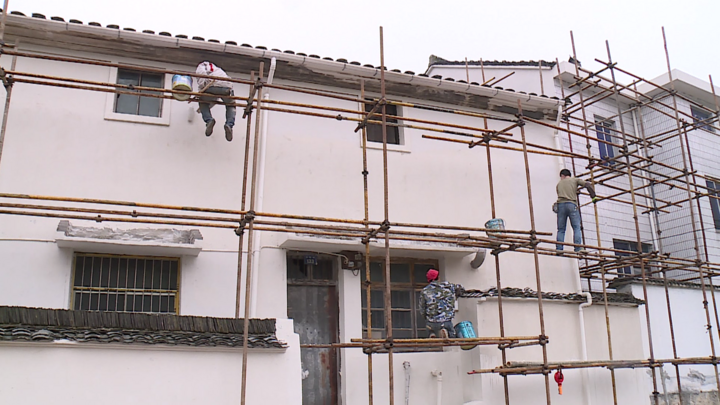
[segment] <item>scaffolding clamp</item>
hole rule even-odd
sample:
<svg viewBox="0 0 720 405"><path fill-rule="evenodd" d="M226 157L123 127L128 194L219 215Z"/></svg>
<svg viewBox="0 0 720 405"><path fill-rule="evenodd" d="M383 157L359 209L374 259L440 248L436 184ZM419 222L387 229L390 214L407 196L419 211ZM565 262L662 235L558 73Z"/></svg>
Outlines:
<svg viewBox="0 0 720 405"><path fill-rule="evenodd" d="M373 115L376 115L379 108L387 104L386 99L383 97L375 102L373 107L363 119L357 126L354 131L356 133L363 128L366 127L368 122Z"/></svg>
<svg viewBox="0 0 720 405"><path fill-rule="evenodd" d="M7 74L5 70L5 69L0 67L0 80L3 84L6 89L7 89L11 88L14 82L13 77L8 75Z"/></svg>
<svg viewBox="0 0 720 405"><path fill-rule="evenodd" d="M243 217L239 223L239 227L235 230L236 235L241 236L244 232L245 227L249 224L253 222L255 218L255 211L251 210L250 209Z"/></svg>

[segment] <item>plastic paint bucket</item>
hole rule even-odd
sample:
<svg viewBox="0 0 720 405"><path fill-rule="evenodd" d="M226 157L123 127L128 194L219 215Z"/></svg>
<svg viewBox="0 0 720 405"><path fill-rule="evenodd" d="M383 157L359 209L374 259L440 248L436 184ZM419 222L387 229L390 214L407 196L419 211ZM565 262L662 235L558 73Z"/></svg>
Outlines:
<svg viewBox="0 0 720 405"><path fill-rule="evenodd" d="M463 321L455 325L455 330L458 338L475 338L477 337L472 324L470 321ZM469 350L477 346L476 344L469 344L471 345L466 345L460 346L464 350Z"/></svg>
<svg viewBox="0 0 720 405"><path fill-rule="evenodd" d="M172 77L172 89L178 91L183 91L192 92L192 76L179 75L177 74ZM190 95L183 94L173 93L173 97L178 100L183 101L190 99Z"/></svg>
<svg viewBox="0 0 720 405"><path fill-rule="evenodd" d="M489 230L495 230L501 231L505 230L505 224L503 219L495 218L490 220L485 223L485 228L488 229L486 232L489 237L496 237L500 236L504 232L494 232Z"/></svg>

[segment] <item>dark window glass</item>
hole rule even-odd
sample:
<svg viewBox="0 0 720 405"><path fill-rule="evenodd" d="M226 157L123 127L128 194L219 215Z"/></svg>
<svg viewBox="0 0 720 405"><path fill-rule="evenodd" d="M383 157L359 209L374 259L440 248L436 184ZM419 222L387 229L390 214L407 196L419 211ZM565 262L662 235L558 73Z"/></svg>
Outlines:
<svg viewBox="0 0 720 405"><path fill-rule="evenodd" d="M119 94L116 97L115 112L119 113L146 116L155 117L161 117L162 99L151 97L143 97L139 95ZM118 69L117 84L157 88L164 88L164 75L138 72L129 70ZM144 93L151 93L148 91L138 91L139 94Z"/></svg>
<svg viewBox="0 0 720 405"><path fill-rule="evenodd" d="M178 313L175 305L178 289L178 270L179 259L167 258L129 258L121 256L76 253L73 281L73 309L81 310L123 312Z"/></svg>
<svg viewBox="0 0 720 405"><path fill-rule="evenodd" d="M397 338L420 338L428 336L425 326L424 317L419 310L419 303L420 291L427 285L425 273L431 268L438 268L438 263L434 261L406 259L395 259L390 263L391 303L391 314L393 321L393 336ZM371 261L371 278L370 282L372 314L372 324L369 334L366 319L367 314L366 289L362 286L361 303L363 311L363 335L375 338L385 338L384 275L385 267L382 259ZM361 271L363 281L367 280L363 271Z"/></svg>
<svg viewBox="0 0 720 405"><path fill-rule="evenodd" d="M368 124L366 127L367 141L372 142L383 142L383 138L382 125L378 124ZM386 127L387 137L387 143L400 145L400 138L399 127L387 125ZM392 116L398 117L398 107L394 105L386 105L386 116L388 116L386 120L387 123L392 123L397 124L399 120L388 117ZM371 121L382 121L382 112L379 108L376 113L368 119ZM365 111L369 112L373 109L373 104L365 104ZM369 99L367 100L371 101L373 100Z"/></svg>
<svg viewBox="0 0 720 405"><path fill-rule="evenodd" d="M713 133L713 130L710 124L711 118L711 113L707 111L701 109L691 105L691 114L693 118L695 124L701 123L697 127L708 131Z"/></svg>
<svg viewBox="0 0 720 405"><path fill-rule="evenodd" d="M596 132L598 140L599 140L598 145L601 159L609 159L615 157L615 153L614 146L600 141L604 141L608 142L613 143L612 134L612 129L614 125L612 121L605 121L601 118L595 116L596 124Z"/></svg>
<svg viewBox="0 0 720 405"><path fill-rule="evenodd" d="M629 256L633 255L630 252L638 252L637 242L627 241L615 239L613 241L614 249L623 250L628 251L628 253L622 252L616 252L615 255L618 256ZM628 266L621 268L617 270L619 274L632 275L641 273L641 269L638 264L634 266ZM652 244L642 243L642 247L643 253L648 253L652 251ZM647 266L645 271L648 271Z"/></svg>
<svg viewBox="0 0 720 405"><path fill-rule="evenodd" d="M720 197L720 185L717 181L706 180L706 186L710 189L709 193L711 197L709 198L710 202L712 215L715 229L720 230L720 200L712 197Z"/></svg>

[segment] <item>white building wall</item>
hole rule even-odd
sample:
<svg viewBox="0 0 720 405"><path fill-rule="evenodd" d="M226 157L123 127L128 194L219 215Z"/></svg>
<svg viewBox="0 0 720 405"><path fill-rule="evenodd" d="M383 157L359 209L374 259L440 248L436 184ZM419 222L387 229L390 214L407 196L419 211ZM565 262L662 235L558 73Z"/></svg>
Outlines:
<svg viewBox="0 0 720 405"><path fill-rule="evenodd" d="M203 135L204 124L187 103L169 101L169 126L105 120L108 97L103 93L15 84L0 177L0 190L6 192L110 199L190 206L240 209L245 124L239 110L234 142L226 142L218 128L210 139ZM46 381L59 373L70 375L89 372L103 392L112 392L111 387L130 386L138 370L153 368L165 379L157 382L164 389L145 394L157 403L161 392L169 389L186 403L224 402L239 395L239 351L224 352L156 349L127 351L115 346L62 348L8 344L0 347L14 372L0 376L13 384L2 396L12 402L45 402L48 390L27 390L32 381ZM264 212L361 219L363 215L360 137L352 131L357 124L288 114L269 113ZM423 139L427 131L403 129L405 144L388 153L390 220L395 221L481 227L491 216L486 156L482 146L469 151L466 146ZM9 258L0 269L0 304L68 308L72 253L53 244L58 218L1 216L0 225L0 257ZM255 351L250 355L249 402L300 403L300 345L287 316L285 245L294 235L260 233L261 245L252 316L278 318L278 336L291 347L282 353ZM195 258L181 258L180 315L234 316L237 266L237 238L232 229L203 229L203 251ZM445 403L488 401L503 393L492 377L467 376L465 372L483 365L500 366L496 357L484 358L498 349L490 347L466 352L455 349L430 353L407 353L395 355L396 400L402 400L402 361L410 361L413 378L410 396L419 404L434 404L432 370L443 371ZM524 163L519 152L492 150L497 216L505 219L508 229L531 229ZM558 168L553 157L529 155L536 230L555 233L555 216L550 214ZM438 250L423 253L440 260L443 277L472 289L496 286L492 259L479 270L470 270L469 258ZM367 358L357 349L344 349L342 361L341 390L344 404L366 404ZM360 278L342 270L338 285L342 312L340 333L344 340L361 335ZM546 316L551 343L548 351L559 358L578 358L577 350L563 343L577 340L577 331L562 327L576 307L553 304ZM21 59L18 70L98 81L112 80L110 68ZM571 259L543 256L540 260L543 291L575 292L577 283L577 266ZM504 286L536 288L533 255L504 253L501 257ZM368 151L370 220L382 220L382 158L376 144ZM508 332L539 335L535 301L510 304L505 319L512 319ZM354 103L272 90L272 99L358 108ZM373 355L377 404L387 398L387 356ZM486 302L474 308L466 303L457 317L482 323L497 319L497 312ZM534 125L526 125L528 141L552 147L552 130ZM85 399L77 384L64 380L56 393L67 403ZM450 120L445 114L405 108L403 115L431 120ZM124 223L93 224L73 219L76 224L122 228L167 226ZM99 381L109 363L121 370L115 380ZM452 116L452 123L481 127L478 118ZM118 404L137 400L138 393L127 391L110 400ZM537 391L519 384L510 395L518 398ZM162 64L112 57L111 61L158 67ZM328 240L308 238L317 250L328 249ZM38 363L48 366L38 378L30 378ZM518 350L517 359L531 352L536 358L538 347ZM171 69L192 70L194 65L161 65ZM235 85L235 94L247 94L247 86ZM501 129L506 123L490 122L491 129ZM190 393L212 391L211 398ZM406 249L392 254L422 254ZM222 108L212 110L221 123ZM248 78L244 73L229 72L233 77ZM95 58L99 55L72 53L76 56ZM358 242L348 249L363 250Z"/></svg>

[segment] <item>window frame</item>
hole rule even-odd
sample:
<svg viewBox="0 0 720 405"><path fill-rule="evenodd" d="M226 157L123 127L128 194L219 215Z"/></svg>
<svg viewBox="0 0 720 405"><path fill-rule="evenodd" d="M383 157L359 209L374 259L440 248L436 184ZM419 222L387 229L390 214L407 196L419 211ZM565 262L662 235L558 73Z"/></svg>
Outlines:
<svg viewBox="0 0 720 405"><path fill-rule="evenodd" d="M397 129L399 144L387 143L387 150L393 152L410 153L410 141L406 135L403 127L400 126L394 127L389 126L388 129L393 128ZM376 149L381 150L383 149L383 145L382 141L372 141L367 138L366 147L368 149ZM396 108L397 114L386 113L389 115L394 115L398 117L403 117L404 110L402 106L391 106ZM359 108L361 111L368 112L368 106L373 104L359 103ZM359 146L363 147L363 131L358 131ZM377 97L370 96L365 98L366 101L374 101ZM402 119L398 120L388 120L388 122L394 121L402 125ZM359 118L362 119L366 116L360 113ZM365 133L368 134L367 127ZM368 124L371 125L380 125L378 124Z"/></svg>
<svg viewBox="0 0 720 405"><path fill-rule="evenodd" d="M720 231L720 200L713 198L708 197L711 208L711 212L713 220L714 228L718 231ZM706 179L706 186L715 192L709 191L709 194L720 197L720 180L712 179Z"/></svg>
<svg viewBox="0 0 720 405"><path fill-rule="evenodd" d="M115 112L117 94L109 91L106 96L106 104L105 108L104 119L110 121L115 121L166 126L170 126L172 100L167 99L163 99L160 110L160 117L155 117L121 113ZM117 83L119 69L115 67L109 67L108 83ZM163 74L163 89L169 89L172 85L172 79L170 74ZM138 68L142 68L140 65Z"/></svg>
<svg viewBox="0 0 720 405"><path fill-rule="evenodd" d="M613 238L613 249L624 250L629 251L637 253L637 242ZM624 277L637 275L641 273L641 268L634 266L626 266L618 269L617 268L617 272L620 277ZM652 244L641 242L643 253L647 253L651 252L653 247ZM615 256L623 257L627 257L631 255L630 254L615 252ZM627 244L627 249L617 246L620 244Z"/></svg>
<svg viewBox="0 0 720 405"><path fill-rule="evenodd" d="M393 307L391 301L391 312L410 312L410 328L397 328L393 322L393 331L398 330L410 330L412 333L410 338L423 338L427 337L427 330L424 323L424 319L419 320L422 316L419 310L419 295L423 288L428 284L424 278L420 280L415 280L415 265L421 265L428 266L439 270L439 261L434 259L410 258L391 258L390 264L407 264L410 277L410 281L406 282L390 281L391 295L393 291L410 291L410 308ZM384 305L384 293L385 289L384 272L384 257L370 257L371 263L380 263L382 269L383 281L370 281L370 287L371 291L380 291L383 295L383 304L381 308L370 307L371 312L380 312L382 320L382 327L378 328L370 327L370 334L379 331L379 335L372 338L385 338L385 323L386 311ZM361 269L361 331L363 337L368 337L368 329L366 323L367 318L366 309L366 289L365 272Z"/></svg>
<svg viewBox="0 0 720 405"><path fill-rule="evenodd" d="M700 121L713 118L713 114L705 111L695 106L690 105L691 115L693 119L693 123L696 124ZM698 126L694 129L699 129L707 131L711 133L715 132L709 123L705 123Z"/></svg>
<svg viewBox="0 0 720 405"><path fill-rule="evenodd" d="M615 122L604 118L600 116L595 115L594 118L595 129L599 152L599 156L601 160L612 159L616 158L617 146L613 140L614 134ZM602 163L604 165L611 165L615 164L615 161L607 161ZM612 145L609 145L600 141L600 140L612 143Z"/></svg>
<svg viewBox="0 0 720 405"><path fill-rule="evenodd" d="M182 280L182 257L176 257L153 256L141 255L130 255L88 252L73 252L71 272L69 286L70 292L69 309L76 310L98 312L121 313L169 314L180 315L180 296ZM176 278L176 286L174 290L170 289L165 290L170 292L174 291L174 300L173 311L164 312L142 311L128 311L89 309L76 308L76 294L83 294L80 292L76 291L76 282L77 262L78 256L104 258L123 260L131 260L135 259L169 261L177 263ZM117 285L114 289L109 286L105 287L91 287L82 286L83 290L87 288L87 291L97 291L98 294L107 294L118 293L123 291L136 290L143 291L140 289L121 288ZM91 285L93 276L91 272ZM160 269L162 278L162 268Z"/></svg>

